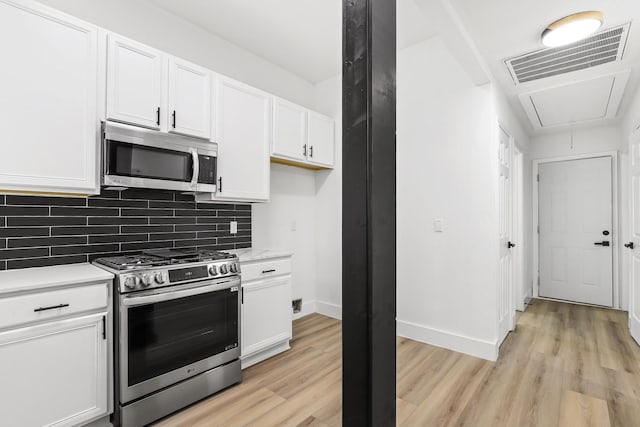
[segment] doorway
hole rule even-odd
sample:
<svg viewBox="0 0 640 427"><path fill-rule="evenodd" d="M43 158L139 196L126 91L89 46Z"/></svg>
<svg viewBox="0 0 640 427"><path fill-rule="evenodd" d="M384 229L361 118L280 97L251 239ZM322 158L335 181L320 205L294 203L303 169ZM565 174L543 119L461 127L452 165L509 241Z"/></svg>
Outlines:
<svg viewBox="0 0 640 427"><path fill-rule="evenodd" d="M615 155L595 155L590 157L558 159L538 162L535 166L537 190L534 194L534 211L537 207L536 229L538 249L538 281L534 296L608 307L615 307L614 268L617 224L615 188Z"/></svg>

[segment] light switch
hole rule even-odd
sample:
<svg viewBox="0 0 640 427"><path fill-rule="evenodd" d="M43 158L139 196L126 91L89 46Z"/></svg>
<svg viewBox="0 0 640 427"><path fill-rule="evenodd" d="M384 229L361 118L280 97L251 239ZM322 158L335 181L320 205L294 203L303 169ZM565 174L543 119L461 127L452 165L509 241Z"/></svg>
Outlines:
<svg viewBox="0 0 640 427"><path fill-rule="evenodd" d="M231 221L230 224L230 234L237 234L238 230L237 225L238 224L237 221Z"/></svg>
<svg viewBox="0 0 640 427"><path fill-rule="evenodd" d="M434 222L434 231L437 232L442 232L444 231L443 224L443 220L441 219L435 219Z"/></svg>

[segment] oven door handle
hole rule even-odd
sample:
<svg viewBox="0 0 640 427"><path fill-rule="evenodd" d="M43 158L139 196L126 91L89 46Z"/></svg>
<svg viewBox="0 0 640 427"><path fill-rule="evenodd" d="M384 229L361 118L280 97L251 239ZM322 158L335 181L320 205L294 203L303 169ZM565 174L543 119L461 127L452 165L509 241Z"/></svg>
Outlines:
<svg viewBox="0 0 640 427"><path fill-rule="evenodd" d="M145 296L127 296L122 300L122 304L127 307L131 307L161 302L186 297L208 293L221 290L230 289L235 286L239 287L240 283L239 279L238 279L227 282L204 286L194 287L186 289Z"/></svg>
<svg viewBox="0 0 640 427"><path fill-rule="evenodd" d="M191 184L192 187L196 187L198 182L199 174L199 158L198 153L195 148L190 148L189 150L192 156L193 162L193 173L192 177Z"/></svg>

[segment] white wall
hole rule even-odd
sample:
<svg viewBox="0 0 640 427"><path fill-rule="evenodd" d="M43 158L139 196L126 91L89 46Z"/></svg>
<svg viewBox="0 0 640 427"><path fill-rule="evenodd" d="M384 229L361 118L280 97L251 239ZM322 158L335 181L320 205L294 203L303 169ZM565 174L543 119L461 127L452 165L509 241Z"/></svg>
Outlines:
<svg viewBox="0 0 640 427"><path fill-rule="evenodd" d="M437 37L400 51L398 57L397 217L398 279L398 334L490 359L496 358L497 318L498 214L497 208L498 146L493 124L495 117L490 86L476 87ZM437 217L444 221L444 233L434 233L433 222Z"/></svg>
<svg viewBox="0 0 640 427"><path fill-rule="evenodd" d="M252 208L252 244L254 248L265 248L293 253L292 290L292 299L303 298L303 314L308 314L315 311L316 263L316 245L315 176L313 171L279 164L271 164L271 190L270 203L255 203Z"/></svg>
<svg viewBox="0 0 640 427"><path fill-rule="evenodd" d="M532 159L540 159L601 152L621 150L619 151L626 151L627 147L622 136L621 126L605 126L575 129L573 133L573 149L571 145L572 138L571 131L565 131L549 134L538 135L532 139L531 150L531 155Z"/></svg>
<svg viewBox="0 0 640 427"><path fill-rule="evenodd" d="M315 85L315 107L318 111L335 118L336 122L335 168L333 170L316 172L316 198L315 202L316 220L316 247L317 281L316 287L317 299L317 310L322 313L337 318L341 318L342 292L341 287L342 275L342 135L341 104L342 100L341 85L341 76L334 77Z"/></svg>
<svg viewBox="0 0 640 427"><path fill-rule="evenodd" d="M313 107L313 84L280 67L209 32L155 6L146 0L38 0L43 3L102 27L169 53L191 61L238 80L308 107Z"/></svg>

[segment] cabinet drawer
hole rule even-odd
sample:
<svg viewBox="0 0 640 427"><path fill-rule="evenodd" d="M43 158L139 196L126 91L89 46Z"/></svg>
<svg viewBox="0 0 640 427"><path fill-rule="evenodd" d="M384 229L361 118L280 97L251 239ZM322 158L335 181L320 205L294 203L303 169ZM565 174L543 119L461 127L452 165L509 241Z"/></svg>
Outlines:
<svg viewBox="0 0 640 427"><path fill-rule="evenodd" d="M0 299L0 329L43 320L47 320L71 314L106 308L108 303L108 290L107 283L56 290Z"/></svg>
<svg viewBox="0 0 640 427"><path fill-rule="evenodd" d="M287 274L291 274L291 257L258 262L241 263L241 278L244 284L249 281Z"/></svg>

